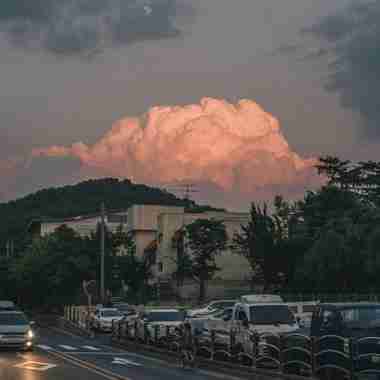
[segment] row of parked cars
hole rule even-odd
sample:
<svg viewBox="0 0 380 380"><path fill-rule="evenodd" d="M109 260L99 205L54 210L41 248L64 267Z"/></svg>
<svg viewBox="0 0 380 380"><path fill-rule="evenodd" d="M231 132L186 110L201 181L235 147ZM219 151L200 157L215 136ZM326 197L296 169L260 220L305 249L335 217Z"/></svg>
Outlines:
<svg viewBox="0 0 380 380"><path fill-rule="evenodd" d="M152 333L159 327L160 334L165 332L167 326L174 327L179 326L186 322L190 325L194 335L208 337L213 330L217 332L216 339L222 343L226 343L230 337L232 331L236 332L238 341L241 334L242 341L244 333L253 330L257 332L268 332L281 334L300 330L300 324L289 305L285 304L279 295L254 295L242 297L238 300L220 300L211 302L203 307L184 311L176 309L146 309L138 311L126 304L116 305L112 308L97 308L91 319L91 324L94 329L101 331L111 331L113 323L123 320L133 323L142 332L145 328Z"/></svg>
<svg viewBox="0 0 380 380"><path fill-rule="evenodd" d="M112 327L112 320L117 321L123 320L131 322L137 321L141 329L145 326L153 331L156 324L166 329L166 326L176 326L185 322L189 323L194 334L200 336L209 336L213 330L216 334L216 338L222 342L226 342L234 331L237 340L245 341L247 333L269 333L279 335L297 333L316 337L332 334L347 337L352 337L368 335L380 336L380 304L364 302L350 303L321 303L317 302L297 303L285 303L279 295L261 294L243 296L238 300L220 300L211 302L203 307L184 311L176 309L146 309L138 311L128 305L117 305L113 308L100 308L95 312L92 325L100 330L110 331Z"/></svg>
<svg viewBox="0 0 380 380"><path fill-rule="evenodd" d="M29 321L24 312L11 301L0 301L0 347L13 348L18 348L29 351L33 350L35 335L34 329L35 325L34 321Z"/></svg>

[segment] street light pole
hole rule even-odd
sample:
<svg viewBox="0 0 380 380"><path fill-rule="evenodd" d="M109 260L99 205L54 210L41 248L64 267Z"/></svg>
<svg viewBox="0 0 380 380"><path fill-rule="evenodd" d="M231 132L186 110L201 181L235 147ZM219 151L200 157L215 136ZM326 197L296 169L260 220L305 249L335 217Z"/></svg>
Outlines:
<svg viewBox="0 0 380 380"><path fill-rule="evenodd" d="M104 269L105 247L105 207L103 202L102 201L101 208L101 250L100 271L100 291L101 301L104 305L105 299L105 282Z"/></svg>

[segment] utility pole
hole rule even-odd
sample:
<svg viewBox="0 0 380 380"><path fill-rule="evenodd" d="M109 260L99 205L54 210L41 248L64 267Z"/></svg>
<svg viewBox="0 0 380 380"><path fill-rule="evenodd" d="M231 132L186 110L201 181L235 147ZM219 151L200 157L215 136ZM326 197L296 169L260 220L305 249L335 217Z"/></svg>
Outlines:
<svg viewBox="0 0 380 380"><path fill-rule="evenodd" d="M105 285L104 281L105 277L104 269L105 249L105 209L104 202L102 202L101 207L101 250L100 271L100 289L101 301L104 305L105 299Z"/></svg>

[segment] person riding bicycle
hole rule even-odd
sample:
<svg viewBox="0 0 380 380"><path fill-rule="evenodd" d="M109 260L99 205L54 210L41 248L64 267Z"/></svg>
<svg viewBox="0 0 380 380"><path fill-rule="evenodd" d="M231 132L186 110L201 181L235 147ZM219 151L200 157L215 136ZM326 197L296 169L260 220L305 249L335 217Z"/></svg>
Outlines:
<svg viewBox="0 0 380 380"><path fill-rule="evenodd" d="M189 322L185 322L183 326L181 354L182 366L184 369L187 365L194 368L194 341L190 323Z"/></svg>

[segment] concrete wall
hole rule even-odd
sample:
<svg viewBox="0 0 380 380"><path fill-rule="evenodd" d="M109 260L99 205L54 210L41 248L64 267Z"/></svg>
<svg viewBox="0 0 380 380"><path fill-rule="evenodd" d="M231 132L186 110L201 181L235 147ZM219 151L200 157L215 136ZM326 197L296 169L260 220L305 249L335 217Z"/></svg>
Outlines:
<svg viewBox="0 0 380 380"><path fill-rule="evenodd" d="M158 219L157 242L156 265L153 269L153 275L162 278L171 278L171 274L176 270L176 259L177 253L173 246L173 237L176 231L180 229L184 221L184 214L175 214L167 213L159 215ZM159 271L159 263L161 263L163 268L162 272Z"/></svg>

